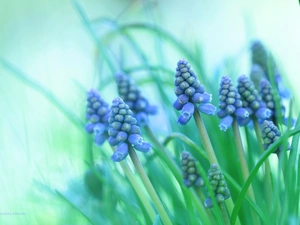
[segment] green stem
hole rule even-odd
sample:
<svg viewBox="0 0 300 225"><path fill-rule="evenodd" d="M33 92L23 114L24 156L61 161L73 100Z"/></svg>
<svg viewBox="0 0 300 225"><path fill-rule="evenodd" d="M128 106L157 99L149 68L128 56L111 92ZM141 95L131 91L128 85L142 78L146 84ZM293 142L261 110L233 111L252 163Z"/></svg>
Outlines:
<svg viewBox="0 0 300 225"><path fill-rule="evenodd" d="M219 206L223 220L224 224L226 225L230 225L230 218L229 218L225 203L223 202L219 204Z"/></svg>
<svg viewBox="0 0 300 225"><path fill-rule="evenodd" d="M172 172L180 187L187 204L188 204L189 200L185 198L189 198L186 193L187 191L185 186L183 185L182 178L181 170L168 153L166 149L155 136L151 128L147 125L143 128L145 128L147 135L151 140L159 149L159 150L155 152L162 158L168 167ZM195 197L195 195L192 199L198 210L200 214L201 215L205 215L204 221L205 220L209 220L209 219L206 214L202 214L204 210L203 206L204 205L199 203Z"/></svg>
<svg viewBox="0 0 300 225"><path fill-rule="evenodd" d="M271 171L269 162L268 157L265 161L265 173L266 177L264 180L264 186L266 198L266 205L268 206L272 205L272 199L273 193L271 177ZM265 152L264 149L262 141L263 141L262 137L261 136L261 129L257 119L253 119L254 127L258 143L262 154Z"/></svg>
<svg viewBox="0 0 300 225"><path fill-rule="evenodd" d="M172 223L168 215L157 194L141 164L137 156L135 150L131 147L133 146L129 145L129 154L134 165L139 175L155 206L162 220L165 225L172 225Z"/></svg>
<svg viewBox="0 0 300 225"><path fill-rule="evenodd" d="M233 125L234 138L238 153L239 161L240 161L241 169L243 177L243 181L245 182L249 176L249 172L247 163L241 138L238 126L236 119L234 119L233 123L232 127ZM250 185L248 191L249 198L255 203L255 197L252 185ZM260 224L260 221L257 215L254 211L255 210L251 209L251 212L254 224Z"/></svg>
<svg viewBox="0 0 300 225"><path fill-rule="evenodd" d="M194 119L201 138L203 143L204 148L207 154L210 164L214 164L219 165L215 154L209 137L203 121L200 114L197 109L195 109L194 114ZM231 213L233 208L233 202L232 198L229 198L227 201L226 205L228 206L229 204L230 208L228 208L229 213ZM238 218L237 219L237 224L240 224L240 222Z"/></svg>
<svg viewBox="0 0 300 225"><path fill-rule="evenodd" d="M209 209L204 208L202 203L202 211L201 215L205 215L207 214L210 220L209 219L210 224L215 224L218 222L215 219L214 215L213 215L211 210ZM201 202L205 202L205 198L206 199L203 193L199 187L194 187L195 192L198 197L199 198Z"/></svg>
<svg viewBox="0 0 300 225"><path fill-rule="evenodd" d="M194 117L196 124L197 127L200 134L200 136L202 140L204 148L208 156L208 157L210 164L214 164L219 165L211 143L209 137L202 119L200 114L196 108L194 112Z"/></svg>
<svg viewBox="0 0 300 225"><path fill-rule="evenodd" d="M141 191L140 185L135 178L132 171L130 169L125 161L121 161L120 164L126 176L133 188L135 192L138 196L149 216L152 221L153 222L154 222L156 215L156 214L148 199L142 190ZM112 150L115 151L115 148L112 147Z"/></svg>

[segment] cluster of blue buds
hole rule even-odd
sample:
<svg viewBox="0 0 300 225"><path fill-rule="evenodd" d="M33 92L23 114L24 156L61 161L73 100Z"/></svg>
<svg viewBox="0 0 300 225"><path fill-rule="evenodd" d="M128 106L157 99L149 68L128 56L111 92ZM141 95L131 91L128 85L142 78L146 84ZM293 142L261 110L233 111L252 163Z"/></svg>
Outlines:
<svg viewBox="0 0 300 225"><path fill-rule="evenodd" d="M104 143L107 138L107 133L108 121L110 110L109 105L101 98L100 94L97 90L93 89L91 89L87 94L87 111L86 116L89 121L85 127L86 131L91 134L94 133L94 140L95 144L100 145Z"/></svg>
<svg viewBox="0 0 300 225"><path fill-rule="evenodd" d="M210 103L212 99L212 96L206 92L204 86L201 84L193 70L192 70L190 65L187 60L181 59L177 64L176 72L175 77L175 92L177 99L173 105L176 110L181 110L181 114L178 119L178 123L182 125L186 124L191 118L194 112L196 104L199 104L197 108L199 111L208 115L215 115L216 107Z"/></svg>
<svg viewBox="0 0 300 225"><path fill-rule="evenodd" d="M125 159L128 154L130 144L135 149L142 152L149 152L151 148L151 144L144 141L141 136L141 132L139 126L137 125L137 121L129 107L121 98L115 98L112 103L110 115L108 122L109 122L109 128L108 132L109 136L108 141L111 146L117 146L116 150L113 154L111 158L114 162L119 162Z"/></svg>
<svg viewBox="0 0 300 225"><path fill-rule="evenodd" d="M181 164L183 172L184 185L188 187L194 186L196 187L200 187L204 185L204 183L203 179L198 172L196 166L195 160L189 152L185 151L183 151L181 155Z"/></svg>
<svg viewBox="0 0 300 225"><path fill-rule="evenodd" d="M157 107L155 106L150 105L148 101L145 97L143 97L139 88L129 76L122 72L120 72L115 75L116 83L117 81L118 91L119 95L130 108L133 112L140 126L146 125L148 122L148 115L152 115L156 114L157 110Z"/></svg>
<svg viewBox="0 0 300 225"><path fill-rule="evenodd" d="M245 125L249 123L253 117L254 115L257 119L261 120L262 119L266 119L270 117L272 113L270 109L267 108L265 104L261 99L261 97L258 92L255 88L253 83L247 76L243 75L238 78L238 84L237 88L240 95L243 103L243 107L248 111L249 115L250 116L244 119L238 119L239 125Z"/></svg>
<svg viewBox="0 0 300 225"><path fill-rule="evenodd" d="M208 172L208 177L209 181L214 193L217 203L219 203L223 202L227 199L230 198L230 192L228 188L223 174L219 168L216 164L212 164ZM209 197L205 200L204 204L206 208L210 208L214 206L213 205L211 197Z"/></svg>
<svg viewBox="0 0 300 225"><path fill-rule="evenodd" d="M240 98L240 96L233 84L231 79L227 76L223 76L221 80L219 91L219 101L220 99L219 106L220 110L217 113L218 117L222 119L220 124L219 126L221 130L226 131L232 124L234 118L243 119L249 117L249 113L246 109L242 107L243 104Z"/></svg>
<svg viewBox="0 0 300 225"><path fill-rule="evenodd" d="M265 150L269 148L268 147L281 137L281 133L277 127L272 121L265 120L262 125L262 133L263 145ZM280 149L280 147L274 151L274 153L278 153Z"/></svg>

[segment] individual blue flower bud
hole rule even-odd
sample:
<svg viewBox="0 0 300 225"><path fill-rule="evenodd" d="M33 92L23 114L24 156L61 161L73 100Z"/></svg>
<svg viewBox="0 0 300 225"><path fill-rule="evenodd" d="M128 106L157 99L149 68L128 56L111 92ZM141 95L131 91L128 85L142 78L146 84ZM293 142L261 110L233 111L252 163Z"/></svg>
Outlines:
<svg viewBox="0 0 300 225"><path fill-rule="evenodd" d="M227 76L223 76L221 80L219 91L219 98L220 100L219 105L220 109L217 114L220 119L222 119L220 124L219 126L221 130L226 131L232 124L234 118L241 119L243 119L249 117L249 112L244 108L242 108L242 102L240 98L240 96L233 84L231 79Z"/></svg>
<svg viewBox="0 0 300 225"><path fill-rule="evenodd" d="M138 134L132 134L128 137L128 141L133 145L141 145L143 142L143 138Z"/></svg>
<svg viewBox="0 0 300 225"><path fill-rule="evenodd" d="M270 110L267 108L262 108L258 109L255 113L255 115L258 119L262 119L269 118L272 114L271 110Z"/></svg>
<svg viewBox="0 0 300 225"><path fill-rule="evenodd" d="M230 192L228 188L223 174L219 168L216 164L212 164L208 172L208 177L210 184L215 196L217 203L219 203L223 202L230 197ZM204 204L206 208L210 208L213 207L211 196L210 196L205 200Z"/></svg>
<svg viewBox="0 0 300 225"><path fill-rule="evenodd" d="M192 98L192 101L195 103L207 103L211 102L212 98L212 95L205 92L203 94L199 93L195 93Z"/></svg>
<svg viewBox="0 0 300 225"><path fill-rule="evenodd" d="M120 143L120 142L116 137L110 136L108 139L109 144L112 146L114 146Z"/></svg>
<svg viewBox="0 0 300 225"><path fill-rule="evenodd" d="M95 124L91 123L87 123L89 124L86 124L85 129L89 134L92 134L94 132L94 128Z"/></svg>
<svg viewBox="0 0 300 225"><path fill-rule="evenodd" d="M115 162L119 162L125 159L128 154L128 144L124 142L119 145L118 145L117 149L113 154L111 157L111 159Z"/></svg>
<svg viewBox="0 0 300 225"><path fill-rule="evenodd" d="M182 111L180 117L179 117L177 122L182 125L186 124L191 118L193 116L194 110L195 109L194 104L193 104L189 102L187 103L183 106Z"/></svg>
<svg viewBox="0 0 300 225"><path fill-rule="evenodd" d="M132 146L136 149L136 150L147 153L148 152L151 150L152 145L150 143L146 142L143 141L141 144L138 144L138 143Z"/></svg>
<svg viewBox="0 0 300 225"><path fill-rule="evenodd" d="M205 104L200 104L198 107L198 109L199 111L208 115L215 115L216 109L216 108L213 104L209 103L203 103Z"/></svg>
<svg viewBox="0 0 300 225"><path fill-rule="evenodd" d="M244 107L248 109L248 108L252 110L252 112L249 111L249 115L250 117L254 116L258 119L266 119L270 117L271 116L271 112L270 110L266 108L265 104L262 100L260 95L259 95L257 90L255 88L253 83L247 76L243 75L238 78L238 91L240 95L243 102Z"/></svg>
<svg viewBox="0 0 300 225"><path fill-rule="evenodd" d="M181 165L183 172L184 185L188 187L193 187L191 186L200 187L204 185L204 182L202 178L198 172L196 167L196 163L194 158L193 157L189 152L185 151L183 151L181 155Z"/></svg>
<svg viewBox="0 0 300 225"><path fill-rule="evenodd" d="M178 123L182 125L186 124L190 119L194 113L195 107L201 112L205 113L209 115L215 115L215 107L209 103L212 99L211 94L205 92L205 89L198 79L195 73L191 68L187 60L181 59L177 64L176 72L175 77L175 93L178 99L173 103L173 107L177 110L182 110L182 112L178 119ZM199 106L196 105L199 104Z"/></svg>
<svg viewBox="0 0 300 225"><path fill-rule="evenodd" d="M178 99L173 103L173 107L177 110L181 110L182 109L184 105L180 103Z"/></svg>
<svg viewBox="0 0 300 225"><path fill-rule="evenodd" d="M265 150L269 148L268 147L281 137L281 133L278 128L274 124L272 121L265 120L262 125L262 134L261 134L263 141L263 145ZM279 153L280 149L280 147L276 149L275 150L273 153Z"/></svg>
<svg viewBox="0 0 300 225"><path fill-rule="evenodd" d="M137 123L141 126L143 126L147 125L149 120L147 114L144 112L140 112L136 114Z"/></svg>
<svg viewBox="0 0 300 225"><path fill-rule="evenodd" d="M105 135L101 134L95 134L94 139L94 143L99 146L100 146L106 141L107 137Z"/></svg>
<svg viewBox="0 0 300 225"><path fill-rule="evenodd" d="M139 125L142 126L148 124L148 115L153 115L157 113L157 107L155 106L150 105L148 101L145 97L143 97L139 88L129 76L122 72L115 74L115 76L118 88L118 91L119 95L130 108L137 119Z"/></svg>
<svg viewBox="0 0 300 225"><path fill-rule="evenodd" d="M89 121L85 127L86 131L91 134L94 134L94 140L95 144L100 145L102 145L105 141L107 137L108 125L108 116L110 112L110 110L108 104L101 98L100 94L97 90L93 89L91 89L87 94L87 112L86 116Z"/></svg>
<svg viewBox="0 0 300 225"><path fill-rule="evenodd" d="M97 123L93 128L93 132L98 135L99 134L103 134L107 129L107 128L104 124L100 123Z"/></svg>
<svg viewBox="0 0 300 225"><path fill-rule="evenodd" d="M219 125L220 129L220 130L225 131L230 127L231 127L231 126L233 122L233 117L229 115L228 115L222 119Z"/></svg>
<svg viewBox="0 0 300 225"><path fill-rule="evenodd" d="M111 158L116 162L122 161L128 155L128 151L129 145L133 145L133 148L139 151L146 152L150 151L151 147L151 144L144 142L141 136L140 128L136 125L138 120L133 116L131 111L128 106L121 98L115 98L112 103L112 109L110 114L109 123L110 128L108 132L109 136L108 140L109 144L113 146L118 145L117 149Z"/></svg>

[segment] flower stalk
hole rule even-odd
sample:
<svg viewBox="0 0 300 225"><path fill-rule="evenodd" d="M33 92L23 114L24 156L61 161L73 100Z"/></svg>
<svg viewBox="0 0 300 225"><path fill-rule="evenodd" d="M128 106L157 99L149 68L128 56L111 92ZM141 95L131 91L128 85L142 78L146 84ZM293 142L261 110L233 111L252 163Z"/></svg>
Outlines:
<svg viewBox="0 0 300 225"><path fill-rule="evenodd" d="M140 162L135 151L133 150L132 146L129 146L129 154L132 161L142 181L158 212L159 213L162 220L165 225L172 225L172 223L167 213L158 196L147 175L143 168L143 167Z"/></svg>

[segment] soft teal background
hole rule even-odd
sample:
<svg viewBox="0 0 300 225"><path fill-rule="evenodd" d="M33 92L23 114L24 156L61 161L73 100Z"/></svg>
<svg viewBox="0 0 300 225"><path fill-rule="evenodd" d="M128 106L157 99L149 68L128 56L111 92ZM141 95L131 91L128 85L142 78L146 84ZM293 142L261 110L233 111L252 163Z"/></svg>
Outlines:
<svg viewBox="0 0 300 225"><path fill-rule="evenodd" d="M225 59L234 59L237 74L248 73L249 69L248 45L250 40L260 39L272 50L283 72L286 83L297 93L299 81L300 27L300 7L296 0L272 0L236 1L232 0L192 1L122 1L110 0L104 1L89 0L81 2L91 20L104 16L117 20L121 23L146 22L157 25L165 29L192 48L195 43L201 43L206 71L212 77ZM56 220L64 209L64 204L33 188L34 179L41 180L53 187L62 188L66 186L65 181L80 174L84 166L82 147L84 132L80 131L44 97L22 83L0 64L0 135L0 212L26 212L26 216L0 216L0 224L39 224L45 219L49 220L46 224L56 224ZM85 29L71 1L57 0L49 1L45 0L33 1L0 0L0 57L6 59L47 88L70 109L84 120L84 98L78 98L81 88L88 89L94 86L94 79L98 74L98 69L95 63L96 49L93 41ZM153 40L141 33L139 41L145 48L149 48L149 55L153 54L151 48ZM171 69L175 68L175 62L182 56L171 53L166 58L167 67ZM104 87L104 94L116 96L116 90L114 93ZM100 75L110 76L108 69L106 73ZM125 57L127 62L131 59Z"/></svg>

